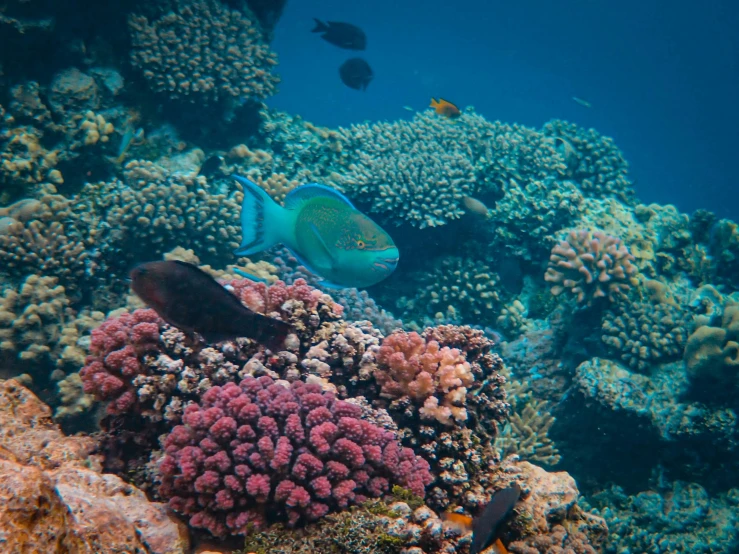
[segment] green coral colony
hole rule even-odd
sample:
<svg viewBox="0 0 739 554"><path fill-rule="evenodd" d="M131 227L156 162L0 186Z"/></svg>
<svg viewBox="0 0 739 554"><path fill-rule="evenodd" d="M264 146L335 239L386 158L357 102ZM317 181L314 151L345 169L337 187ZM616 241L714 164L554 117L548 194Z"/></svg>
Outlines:
<svg viewBox="0 0 739 554"><path fill-rule="evenodd" d="M111 32L110 42L69 42L63 55L49 58L44 74L24 72L23 56L55 37L50 5L30 17L24 2L8 1L0 9L1 50L21 52L16 60L0 54L0 435L0 543L7 552L199 552L314 553L467 553L472 535L453 521L480 515L495 491L518 485L522 495L494 536L512 553L736 552L739 547L739 422L739 226L702 210L687 216L670 205L641 205L632 188L627 163L611 138L557 119L538 129L486 119L467 107L453 122L429 109L404 120L326 129L260 104L276 92L278 64L269 42L284 2L176 0L108 8L100 24ZM135 263L165 259L197 264L251 310L289 323L293 331L275 352L247 337L213 343L169 325L132 294L124 277ZM290 206L323 195L347 213L325 230L307 220L300 238L316 233L307 247L285 225ZM285 221L261 221L243 238L240 211L251 193ZM254 124L248 136L231 132L245 116ZM304 183L322 183L318 196L300 191ZM259 252L279 239L292 249ZM371 292L326 285L374 285ZM207 172L200 169L214 155L223 160ZM344 236L354 250L334 253ZM473 205L488 210L481 218L464 207Z"/></svg>

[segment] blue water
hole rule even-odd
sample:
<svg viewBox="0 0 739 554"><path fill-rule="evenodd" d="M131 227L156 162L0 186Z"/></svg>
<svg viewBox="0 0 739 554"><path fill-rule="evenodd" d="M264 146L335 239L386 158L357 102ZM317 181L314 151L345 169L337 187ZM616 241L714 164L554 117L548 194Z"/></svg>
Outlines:
<svg viewBox="0 0 739 554"><path fill-rule="evenodd" d="M315 123L332 126L370 120L411 117L403 106L424 110L431 97L442 96L462 106L473 106L488 118L538 127L553 117L569 120L614 138L631 165L638 195L643 202L671 203L689 213L698 208L710 209L722 217L739 218L739 189L736 168L739 107L739 2L728 0L702 2L655 0L623 0L615 3L595 0L540 0L510 1L470 0L460 4L440 1L373 1L319 0L312 2L289 2L277 28L273 47L280 55L281 92L269 101L270 105L302 116ZM311 33L314 18L356 23L368 34L368 49L362 54L374 68L375 78L365 93L348 89L339 81L337 66L357 53L339 50ZM572 100L573 95L587 100L593 107L585 108Z"/></svg>

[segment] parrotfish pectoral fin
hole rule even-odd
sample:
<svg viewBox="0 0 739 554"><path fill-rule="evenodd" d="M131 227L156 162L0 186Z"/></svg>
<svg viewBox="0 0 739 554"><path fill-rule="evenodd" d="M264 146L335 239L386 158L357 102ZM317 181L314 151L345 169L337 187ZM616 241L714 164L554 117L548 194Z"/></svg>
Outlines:
<svg viewBox="0 0 739 554"><path fill-rule="evenodd" d="M336 265L336 259L329 248L319 231L315 225L311 223L309 226L310 229L316 238L327 261L326 267L334 268Z"/></svg>
<svg viewBox="0 0 739 554"><path fill-rule="evenodd" d="M267 249L282 241L286 223L285 210L272 200L266 192L255 183L244 177L233 175L233 178L243 186L244 197L241 210L242 241L235 254L241 256L253 254Z"/></svg>
<svg viewBox="0 0 739 554"><path fill-rule="evenodd" d="M317 283L322 287L330 289L335 289L335 290L348 288L348 287L334 283L324 280L322 280Z"/></svg>
<svg viewBox="0 0 739 554"><path fill-rule="evenodd" d="M327 186L316 183L310 183L298 187L289 192L285 197L284 204L286 209L296 209L303 203L313 198L320 197L329 197L334 198L344 203L353 209L355 209L353 205L348 198L338 191Z"/></svg>
<svg viewBox="0 0 739 554"><path fill-rule="evenodd" d="M257 282L268 283L267 279L262 278L249 273L238 268L233 268L233 272L241 276L252 281Z"/></svg>

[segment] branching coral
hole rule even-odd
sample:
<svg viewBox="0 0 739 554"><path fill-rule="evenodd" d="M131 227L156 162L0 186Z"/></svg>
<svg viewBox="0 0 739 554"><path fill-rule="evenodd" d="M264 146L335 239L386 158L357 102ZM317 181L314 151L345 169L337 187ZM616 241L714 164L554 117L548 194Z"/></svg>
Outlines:
<svg viewBox="0 0 739 554"><path fill-rule="evenodd" d="M398 307L404 311L404 320L414 316L423 321L425 317L439 319L437 314L441 314L441 319L447 317L456 323L484 324L493 322L502 304L499 294L499 277L485 261L455 256L444 256L433 261L433 265L424 271L418 272L417 283L414 296L410 298L402 297L398 302Z"/></svg>
<svg viewBox="0 0 739 554"><path fill-rule="evenodd" d="M634 204L634 193L628 175L628 165L623 156L611 138L603 136L593 129L583 129L574 124L559 120L554 120L544 125L543 134L553 139L555 146L561 153L567 166L566 175L577 182L584 194L601 198L612 196L628 204Z"/></svg>
<svg viewBox="0 0 739 554"><path fill-rule="evenodd" d="M390 432L358 418L362 410L358 406L337 400L331 393L322 393L320 386L297 382L287 387L267 377L247 377L241 383L212 388L203 395L200 404L194 404L185 409L183 425L175 427L163 442L166 454L159 465L162 478L161 493L175 510L190 516L190 526L206 529L216 536L246 533L251 525L262 527L267 509L273 517L281 515L292 525L302 519L315 520L327 514L387 493L393 483L406 487L421 497L432 480L428 464L407 448L402 448Z"/></svg>
<svg viewBox="0 0 739 554"><path fill-rule="evenodd" d="M150 22L145 16L132 15L129 19L132 42L132 64L141 70L152 89L173 99L192 103L217 102L227 99L237 100L243 97L260 100L274 94L279 79L270 72L277 62L275 55L264 41L260 26L252 14L244 6L243 11L232 9L216 0L199 0L191 2L178 2L175 9Z"/></svg>
<svg viewBox="0 0 739 554"><path fill-rule="evenodd" d="M467 421L467 412L465 408L467 389L474 381L471 368L464 355L457 348L441 347L437 341L427 342L415 332L407 333L401 331L391 334L383 341L377 356L378 366L374 373L376 379L381 388L381 396L391 399L397 399L408 396L415 404L423 405L418 411L422 419L434 419L446 425Z"/></svg>
<svg viewBox="0 0 739 554"><path fill-rule="evenodd" d="M342 183L358 198L372 204L371 211L381 214L396 224L407 222L419 228L439 226L462 216L464 212L461 203L463 197L474 194L475 174L470 148L462 138L462 128L438 120L433 115L418 115L412 122L401 121L354 126L346 133L361 145L356 152L356 161Z"/></svg>
<svg viewBox="0 0 739 554"><path fill-rule="evenodd" d="M570 231L567 240L562 241L552 249L548 268L545 275L545 280L553 284L551 292L556 296L566 291L575 296L579 304L590 306L600 298L606 298L611 301L615 300L616 296L637 283L635 276L637 269L633 262L634 258L618 238L609 236L602 232L581 229Z"/></svg>

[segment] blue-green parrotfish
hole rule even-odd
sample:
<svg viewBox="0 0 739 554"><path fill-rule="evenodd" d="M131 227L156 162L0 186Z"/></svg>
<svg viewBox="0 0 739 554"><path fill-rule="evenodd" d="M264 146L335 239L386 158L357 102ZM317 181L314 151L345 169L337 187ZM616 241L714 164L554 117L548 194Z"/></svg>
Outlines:
<svg viewBox="0 0 739 554"><path fill-rule="evenodd" d="M284 244L307 269L323 279L321 285L337 288L348 287L366 287L380 282L393 272L398 263L399 252L389 234L367 216L356 209L344 195L329 187L318 184L308 184L295 188L286 196L283 207L278 204L260 187L248 179L234 175L234 179L244 187L244 197L241 214L242 242L234 254L244 256L260 252L280 243Z"/></svg>

